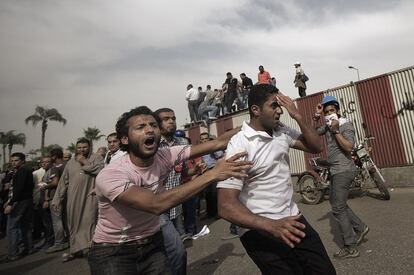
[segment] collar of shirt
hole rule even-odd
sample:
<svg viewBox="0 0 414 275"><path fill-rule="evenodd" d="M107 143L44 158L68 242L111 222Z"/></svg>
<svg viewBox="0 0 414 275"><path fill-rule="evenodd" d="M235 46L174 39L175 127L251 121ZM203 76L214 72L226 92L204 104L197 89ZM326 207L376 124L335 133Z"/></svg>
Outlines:
<svg viewBox="0 0 414 275"><path fill-rule="evenodd" d="M249 125L247 121L244 121L241 129L246 137L249 138L255 137L256 136L260 136L264 138L271 139L274 137L270 136L269 135L267 132L263 131L257 131L250 126Z"/></svg>
<svg viewBox="0 0 414 275"><path fill-rule="evenodd" d="M175 137L173 135L173 139L170 141L169 141L162 136L161 137L160 144L160 148L161 146L164 147L170 147L176 145L180 145L179 142L179 140Z"/></svg>

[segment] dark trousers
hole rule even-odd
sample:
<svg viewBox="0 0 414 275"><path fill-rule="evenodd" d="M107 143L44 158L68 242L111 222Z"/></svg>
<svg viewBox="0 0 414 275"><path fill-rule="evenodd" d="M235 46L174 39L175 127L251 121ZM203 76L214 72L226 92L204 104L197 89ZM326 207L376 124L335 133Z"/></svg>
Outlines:
<svg viewBox="0 0 414 275"><path fill-rule="evenodd" d="M305 97L306 95L306 88L300 87L298 87L299 95L301 97Z"/></svg>
<svg viewBox="0 0 414 275"><path fill-rule="evenodd" d="M217 192L216 183L212 183L214 184L210 184L206 189L205 197L206 199L207 216L210 217L216 217L218 213L217 204Z"/></svg>
<svg viewBox="0 0 414 275"><path fill-rule="evenodd" d="M13 205L13 208L8 218L7 229L8 249L8 253L9 257L13 257L18 255L19 251L19 237L21 236L24 246L24 250L29 253L33 248L32 234L33 206L33 202L32 198L27 200L19 201Z"/></svg>
<svg viewBox="0 0 414 275"><path fill-rule="evenodd" d="M317 232L311 226L303 216L298 220L307 227L303 230L306 235L295 248L290 248L281 240L266 234L253 230L247 232L240 238L243 245L249 255L263 274L304 274L327 275L336 274L335 268L332 264L320 238Z"/></svg>
<svg viewBox="0 0 414 275"><path fill-rule="evenodd" d="M139 244L139 242L135 242L124 244L98 244L94 243L89 253L88 260L91 272L92 275L119 275L142 274L171 274L169 269L168 262L164 247L162 233L157 232L151 242L144 244Z"/></svg>
<svg viewBox="0 0 414 275"><path fill-rule="evenodd" d="M197 228L196 221L197 221L196 217L196 213L197 195L189 199L182 204L183 209L184 221L184 225L185 233L188 233L193 235L197 233Z"/></svg>
<svg viewBox="0 0 414 275"><path fill-rule="evenodd" d="M40 208L41 217L44 230L45 244L50 246L54 244L54 236L53 225L52 221L51 212L49 208Z"/></svg>
<svg viewBox="0 0 414 275"><path fill-rule="evenodd" d="M237 94L236 90L232 91L227 91L227 92L224 97L224 104L226 108L226 113L230 113L233 103L237 96Z"/></svg>

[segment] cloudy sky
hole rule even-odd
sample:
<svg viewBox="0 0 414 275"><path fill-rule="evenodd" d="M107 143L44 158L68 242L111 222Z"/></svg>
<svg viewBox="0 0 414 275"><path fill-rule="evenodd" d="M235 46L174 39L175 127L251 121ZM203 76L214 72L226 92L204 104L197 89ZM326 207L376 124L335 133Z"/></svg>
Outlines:
<svg viewBox="0 0 414 275"><path fill-rule="evenodd" d="M279 88L291 97L298 97L292 82L294 73L293 62L300 61L309 78L308 93L314 93L357 80L356 71L348 69L348 64L358 68L362 79L413 65L414 57L414 1L376 0L359 1L349 0L281 1L275 0L179 1L107 1L99 0L59 1L3 0L0 4L0 131L14 130L27 134L26 148L15 147L25 152L40 147L40 124L35 128L24 123L24 119L33 113L36 105L57 108L68 121L66 127L51 121L46 136L46 145L56 143L65 147L82 135L82 128L97 127L105 134L112 132L117 118L124 112L138 105L147 105L151 108L170 107L176 111L179 126L189 117L184 96L187 84L221 86L227 70L238 76L242 71L255 80L257 76L257 67L261 64L277 79ZM103 140L96 145L105 144Z"/></svg>

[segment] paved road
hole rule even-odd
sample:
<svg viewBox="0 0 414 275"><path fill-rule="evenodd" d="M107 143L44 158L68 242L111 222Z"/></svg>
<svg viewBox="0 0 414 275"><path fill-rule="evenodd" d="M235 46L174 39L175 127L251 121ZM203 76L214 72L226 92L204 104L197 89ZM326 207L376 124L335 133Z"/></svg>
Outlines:
<svg viewBox="0 0 414 275"><path fill-rule="evenodd" d="M349 201L350 205L359 216L370 226L371 230L368 236L368 241L363 243L360 247L361 256L357 259L333 260L338 274L414 274L414 216L413 212L414 206L414 188L399 188L394 190L390 201L383 201L367 196L354 198ZM228 231L228 223L223 220L203 220L202 223L207 223L211 231L210 235L202 239L188 243L188 274L239 274L261 274L247 255L238 239L222 241L221 237L226 236ZM60 261L60 254L47 255L41 252L32 255L13 263L0 265L0 274L31 274L35 275L54 274L66 274L74 275L89 274L87 262L83 259L78 259L63 265ZM329 254L331 255L338 249L338 228L330 213L330 207L327 201L315 206L304 205L295 197L302 212L314 227L319 232ZM6 252L5 240L0 240L0 256Z"/></svg>

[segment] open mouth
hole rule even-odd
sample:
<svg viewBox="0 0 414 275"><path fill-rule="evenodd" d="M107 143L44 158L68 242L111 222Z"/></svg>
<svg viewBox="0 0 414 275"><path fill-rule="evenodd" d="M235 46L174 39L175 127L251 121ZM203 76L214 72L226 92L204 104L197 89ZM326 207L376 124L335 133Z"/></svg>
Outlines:
<svg viewBox="0 0 414 275"><path fill-rule="evenodd" d="M152 148L155 144L155 137L149 137L145 139L144 143L146 147L148 147Z"/></svg>

